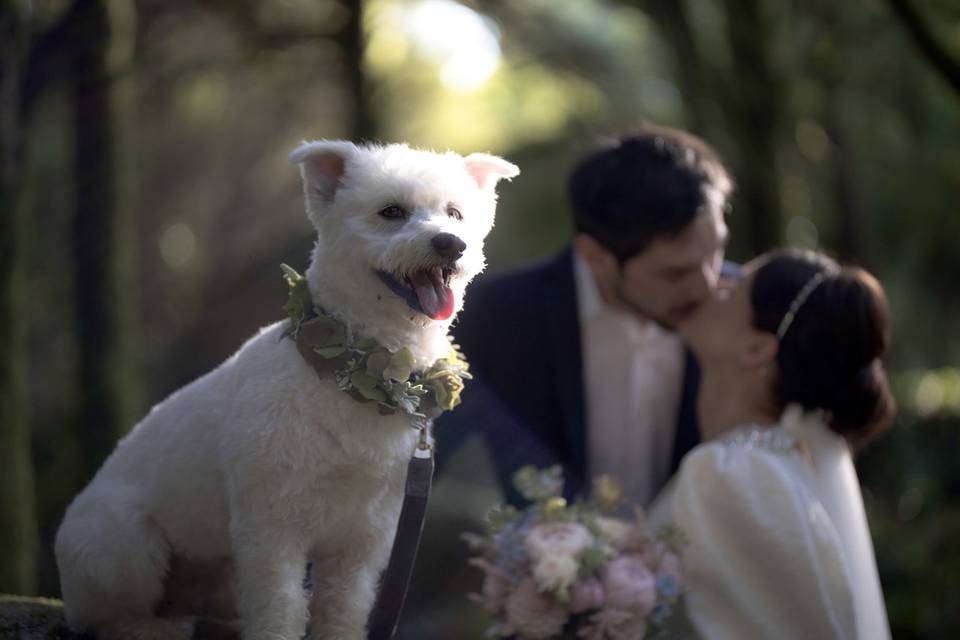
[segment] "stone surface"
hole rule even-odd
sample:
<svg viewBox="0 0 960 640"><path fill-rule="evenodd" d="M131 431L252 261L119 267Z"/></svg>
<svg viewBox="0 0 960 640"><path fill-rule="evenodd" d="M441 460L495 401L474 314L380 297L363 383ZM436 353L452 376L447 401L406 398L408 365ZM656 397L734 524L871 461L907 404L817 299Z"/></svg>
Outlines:
<svg viewBox="0 0 960 640"><path fill-rule="evenodd" d="M0 640L80 640L85 637L72 633L68 628L63 615L62 601L51 599L26 597L0 594Z"/></svg>

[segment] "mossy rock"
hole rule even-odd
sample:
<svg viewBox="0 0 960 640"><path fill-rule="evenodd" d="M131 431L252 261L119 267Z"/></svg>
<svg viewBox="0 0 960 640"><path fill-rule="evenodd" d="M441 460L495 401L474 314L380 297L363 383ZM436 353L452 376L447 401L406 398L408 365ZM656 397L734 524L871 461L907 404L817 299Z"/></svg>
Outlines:
<svg viewBox="0 0 960 640"><path fill-rule="evenodd" d="M80 640L85 637L72 633L65 622L62 602L58 600L0 594L0 640Z"/></svg>

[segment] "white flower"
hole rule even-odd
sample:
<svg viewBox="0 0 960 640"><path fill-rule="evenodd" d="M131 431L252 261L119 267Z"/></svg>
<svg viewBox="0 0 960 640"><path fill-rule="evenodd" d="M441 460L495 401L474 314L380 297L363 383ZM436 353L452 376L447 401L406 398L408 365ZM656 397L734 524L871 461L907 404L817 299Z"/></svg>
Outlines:
<svg viewBox="0 0 960 640"><path fill-rule="evenodd" d="M543 556L533 564L533 575L539 589L543 591L555 591L569 587L577 580L579 565L574 556L570 555Z"/></svg>
<svg viewBox="0 0 960 640"><path fill-rule="evenodd" d="M569 522L550 522L537 525L531 529L526 538L525 543L526 549L535 563L544 558L559 556L569 556L573 557L582 550L593 545L594 539L588 530L581 524Z"/></svg>
<svg viewBox="0 0 960 640"><path fill-rule="evenodd" d="M623 520L601 516L596 518L594 521L602 537L606 539L613 546L618 549L625 547L634 535L634 527Z"/></svg>

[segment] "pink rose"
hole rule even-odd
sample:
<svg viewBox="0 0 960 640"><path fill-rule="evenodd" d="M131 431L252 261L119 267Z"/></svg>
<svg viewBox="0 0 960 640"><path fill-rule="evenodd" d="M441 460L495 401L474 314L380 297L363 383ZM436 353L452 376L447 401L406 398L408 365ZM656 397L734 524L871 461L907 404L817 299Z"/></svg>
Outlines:
<svg viewBox="0 0 960 640"><path fill-rule="evenodd" d="M472 594L471 598L480 603L489 613L496 613L502 609L512 583L509 575L483 558L472 558L469 563L484 571L484 579L481 594Z"/></svg>
<svg viewBox="0 0 960 640"><path fill-rule="evenodd" d="M558 635L562 630L568 619L568 612L553 599L539 592L535 583L532 578L524 578L508 598L506 604L506 620L510 629L526 638L535 639L546 639Z"/></svg>
<svg viewBox="0 0 960 640"><path fill-rule="evenodd" d="M652 541L644 546L643 550L640 554L648 567L657 567L662 557L666 552L666 546L659 542L652 542Z"/></svg>
<svg viewBox="0 0 960 640"><path fill-rule="evenodd" d="M606 595L606 608L630 611L645 616L652 610L656 602L656 586L655 577L641 557L636 555L625 555L612 560L604 569L602 575L602 582Z"/></svg>
<svg viewBox="0 0 960 640"><path fill-rule="evenodd" d="M597 579L593 578L589 578L575 583L572 588L571 593L571 599L569 607L573 613L578 614L593 609L599 609L603 607L605 598L603 587Z"/></svg>

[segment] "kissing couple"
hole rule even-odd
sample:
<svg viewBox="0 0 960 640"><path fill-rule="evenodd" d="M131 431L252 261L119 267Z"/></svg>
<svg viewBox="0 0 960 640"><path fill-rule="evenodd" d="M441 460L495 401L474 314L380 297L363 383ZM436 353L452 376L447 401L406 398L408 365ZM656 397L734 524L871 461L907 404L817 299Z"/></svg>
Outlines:
<svg viewBox="0 0 960 640"><path fill-rule="evenodd" d="M454 333L475 375L458 410L439 420L435 432L442 461L472 432L484 438L509 501L520 500L509 488L513 472L525 465L562 465L568 498L583 492L589 478L608 473L622 484L627 504L646 507L651 524L673 524L685 533L685 616L701 638L888 638L890 634L874 553L853 460L857 450L891 425L895 408L882 360L889 347L890 318L881 283L862 268L841 265L822 253L789 248L772 250L741 266L724 261L733 179L715 151L705 141L683 131L649 125L601 145L577 163L567 184L576 235L572 245L546 261L477 280Z"/></svg>

